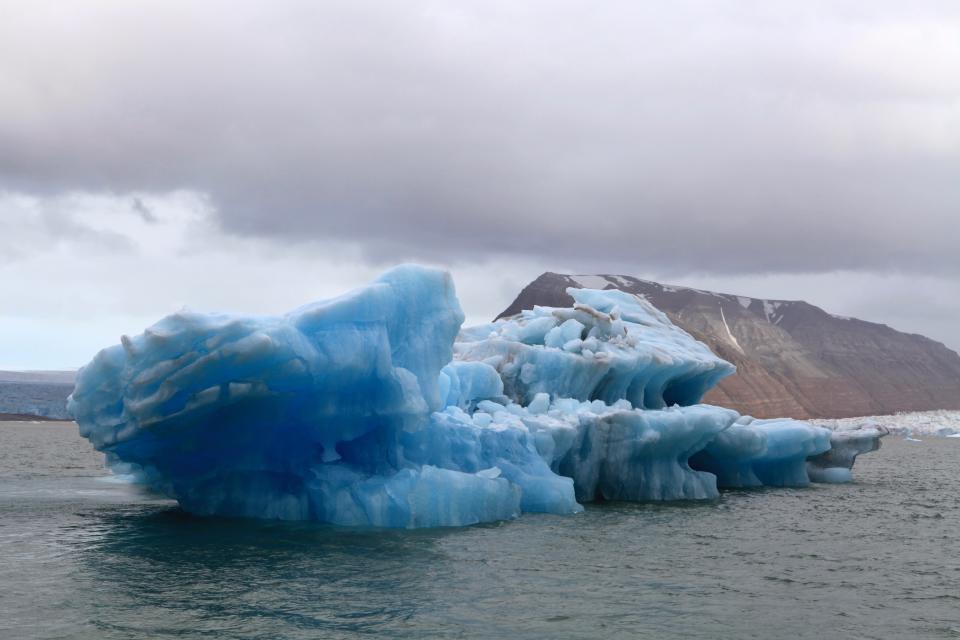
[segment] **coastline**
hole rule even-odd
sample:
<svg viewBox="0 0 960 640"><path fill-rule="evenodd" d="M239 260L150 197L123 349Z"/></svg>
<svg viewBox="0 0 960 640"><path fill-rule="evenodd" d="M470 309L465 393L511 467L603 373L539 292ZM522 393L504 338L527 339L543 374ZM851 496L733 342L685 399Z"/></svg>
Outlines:
<svg viewBox="0 0 960 640"><path fill-rule="evenodd" d="M40 422L48 423L49 422L59 422L70 423L74 421L68 419L56 418L30 414L6 413L0 412L0 422L23 422L27 423Z"/></svg>

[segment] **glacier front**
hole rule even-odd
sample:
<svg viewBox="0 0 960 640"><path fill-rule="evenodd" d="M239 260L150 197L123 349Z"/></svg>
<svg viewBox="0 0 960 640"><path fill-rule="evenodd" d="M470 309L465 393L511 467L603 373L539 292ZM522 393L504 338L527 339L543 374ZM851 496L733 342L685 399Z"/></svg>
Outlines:
<svg viewBox="0 0 960 640"><path fill-rule="evenodd" d="M185 511L197 514L319 521L352 526L407 527L455 526L513 518L524 512L567 514L582 511L581 503L599 499L644 501L714 498L722 486L802 486L813 480L849 480L849 473L819 471L853 462L849 454L830 459L831 431L802 422L753 420L728 409L699 404L704 393L735 369L676 326L642 298L618 291L571 289L572 309L538 308L490 324L460 330L464 317L447 272L406 264L389 271L372 284L332 300L307 305L282 316L243 316L179 312L101 352L80 372L68 408L93 446L106 454L107 466L176 499ZM858 442L857 453L871 447Z"/></svg>

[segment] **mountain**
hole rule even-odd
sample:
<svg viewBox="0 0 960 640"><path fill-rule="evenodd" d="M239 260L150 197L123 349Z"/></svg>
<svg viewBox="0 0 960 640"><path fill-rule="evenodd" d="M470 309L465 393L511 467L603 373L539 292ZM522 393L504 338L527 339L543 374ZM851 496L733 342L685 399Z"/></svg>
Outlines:
<svg viewBox="0 0 960 640"><path fill-rule="evenodd" d="M937 342L922 336L897 331L885 325L834 315L803 301L767 300L660 284L622 275L565 275L547 272L526 286L500 317L512 315L536 305L564 307L573 303L565 291L568 287L609 289L615 288L642 296L668 315L673 322L709 346L714 352L737 366L737 374L728 377L706 396L704 401L728 407L756 417L836 418L941 409L960 409L960 355Z"/></svg>

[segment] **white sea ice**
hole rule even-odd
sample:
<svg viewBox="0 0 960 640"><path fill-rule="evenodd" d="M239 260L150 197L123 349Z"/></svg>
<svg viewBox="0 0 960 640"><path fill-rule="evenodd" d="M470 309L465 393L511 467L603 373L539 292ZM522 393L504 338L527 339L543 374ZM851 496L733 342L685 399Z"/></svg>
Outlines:
<svg viewBox="0 0 960 640"><path fill-rule="evenodd" d="M883 427L893 434L904 436L932 436L947 437L960 434L960 411L950 410L936 410L919 412L904 412L890 415L870 416L837 419L815 420L816 423L839 431L859 428L864 425L874 425Z"/></svg>

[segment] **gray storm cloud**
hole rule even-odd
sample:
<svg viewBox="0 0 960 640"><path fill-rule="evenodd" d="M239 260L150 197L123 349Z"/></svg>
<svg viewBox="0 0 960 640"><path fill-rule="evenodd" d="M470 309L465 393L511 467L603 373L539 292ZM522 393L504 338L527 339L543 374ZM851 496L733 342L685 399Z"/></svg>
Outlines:
<svg viewBox="0 0 960 640"><path fill-rule="evenodd" d="M665 272L765 273L824 272L836 269L960 274L956 220L960 211L960 5L950 2L665 3L355 2L196 3L177 2L5 3L0 28L0 187L36 193L78 189L142 190L191 189L209 194L225 231L289 241L307 238L361 242L371 256L433 259L529 253L584 266L616 263Z"/></svg>

